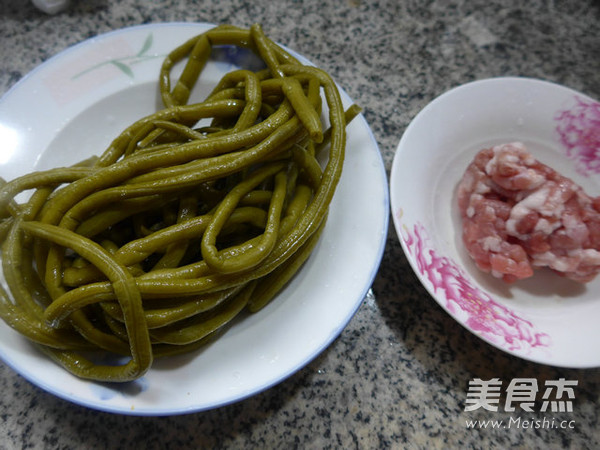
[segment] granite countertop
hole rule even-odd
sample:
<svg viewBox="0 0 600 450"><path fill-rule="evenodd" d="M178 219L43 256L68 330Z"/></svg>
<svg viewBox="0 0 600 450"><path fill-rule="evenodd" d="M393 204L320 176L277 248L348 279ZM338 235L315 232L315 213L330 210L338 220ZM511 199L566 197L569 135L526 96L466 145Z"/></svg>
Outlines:
<svg viewBox="0 0 600 450"><path fill-rule="evenodd" d="M410 269L391 225L383 258L371 290L354 317L330 347L288 379L258 395L215 410L169 417L121 416L89 409L49 395L0 362L0 448L142 448L212 448L599 448L600 369L563 369L521 360L491 346L458 325L428 294ZM424 1L308 0L267 1L223 0L216 2L116 0L72 0L68 10L49 16L26 1L11 0L0 3L0 95L47 58L74 44L98 34L136 24L181 21L229 23L245 27L259 21L270 37L303 54L330 73L355 101L359 103L379 145L388 175L398 140L413 117L430 101L452 87L477 79L510 75L540 78L569 86L596 99L600 98L600 5L599 1L437 0ZM578 381L572 413L556 414L556 420L568 420L573 428L521 427L468 429L465 420L510 419L515 412L464 411L470 379L495 379L536 378L540 383L561 378ZM554 416L528 412L523 419L550 420Z"/></svg>

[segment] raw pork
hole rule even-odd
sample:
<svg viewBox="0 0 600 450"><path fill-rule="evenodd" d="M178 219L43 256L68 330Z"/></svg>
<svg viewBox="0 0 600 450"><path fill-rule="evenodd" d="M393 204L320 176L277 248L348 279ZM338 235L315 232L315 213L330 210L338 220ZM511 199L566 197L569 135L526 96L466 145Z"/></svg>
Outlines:
<svg viewBox="0 0 600 450"><path fill-rule="evenodd" d="M463 240L470 255L480 269L506 281L511 282L532 276L534 268L546 267L577 282L590 282L600 270L600 197L595 198L588 195L577 184L535 159L521 143L509 143L480 151L468 167L458 187L458 201L463 223Z"/></svg>

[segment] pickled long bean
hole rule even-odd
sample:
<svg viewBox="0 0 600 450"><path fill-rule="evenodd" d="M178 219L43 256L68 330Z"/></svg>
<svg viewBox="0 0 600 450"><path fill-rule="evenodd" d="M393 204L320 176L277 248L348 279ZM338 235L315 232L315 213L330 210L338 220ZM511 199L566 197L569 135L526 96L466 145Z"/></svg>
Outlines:
<svg viewBox="0 0 600 450"><path fill-rule="evenodd" d="M155 358L191 351L215 339L235 317L259 311L273 299L308 259L325 226L328 210L342 171L346 142L345 126L360 110L355 104L345 111L336 85L325 71L303 64L264 34L259 24L246 29L223 24L190 39L166 55L157 78L164 107L127 126L98 157L84 164L31 173L0 185L0 239L2 243L2 266L9 290L0 289L0 317L70 372L82 378L113 382L129 381L146 374ZM203 101L193 101L194 87L211 58L213 47L241 46L262 59L266 68L255 72L243 68L226 74ZM176 63L183 63L182 73L173 83L170 76ZM19 204L16 199L25 191L34 191L29 200ZM106 365L107 355L114 355L114 362Z"/></svg>

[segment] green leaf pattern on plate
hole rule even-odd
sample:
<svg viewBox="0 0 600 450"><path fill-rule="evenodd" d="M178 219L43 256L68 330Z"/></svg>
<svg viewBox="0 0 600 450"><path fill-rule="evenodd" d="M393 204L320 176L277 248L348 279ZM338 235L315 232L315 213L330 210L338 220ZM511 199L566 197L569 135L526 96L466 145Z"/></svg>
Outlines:
<svg viewBox="0 0 600 450"><path fill-rule="evenodd" d="M120 70L124 74L130 78L135 78L135 74L132 68L133 65L152 59L164 56L162 55L152 55L147 52L152 48L153 42L153 36L151 32L146 38L140 50L134 55L111 59L94 65L74 75L71 79L74 80L79 78L97 69L107 65L112 65Z"/></svg>

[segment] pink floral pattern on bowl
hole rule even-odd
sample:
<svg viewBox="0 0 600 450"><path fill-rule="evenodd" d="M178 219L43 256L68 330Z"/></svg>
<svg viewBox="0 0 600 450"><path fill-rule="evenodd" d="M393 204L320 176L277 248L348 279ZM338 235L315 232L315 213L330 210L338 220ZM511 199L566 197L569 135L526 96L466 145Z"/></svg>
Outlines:
<svg viewBox="0 0 600 450"><path fill-rule="evenodd" d="M510 309L494 300L491 296L477 287L455 261L450 258L441 255L429 245L429 239L423 224L416 223L412 231L404 225L405 234L401 237L415 264L417 270L430 285L435 293L445 299L445 307L449 312L469 329L501 348L513 351L523 351L528 352L535 348L550 346L550 339L547 334L537 331L531 322L520 317Z"/></svg>
<svg viewBox="0 0 600 450"><path fill-rule="evenodd" d="M600 103L578 96L574 96L575 105L571 108L559 111L555 116L556 126L560 141L566 149L567 156L575 161L577 171L583 175L587 176L600 173Z"/></svg>

